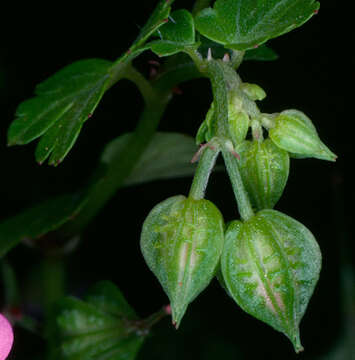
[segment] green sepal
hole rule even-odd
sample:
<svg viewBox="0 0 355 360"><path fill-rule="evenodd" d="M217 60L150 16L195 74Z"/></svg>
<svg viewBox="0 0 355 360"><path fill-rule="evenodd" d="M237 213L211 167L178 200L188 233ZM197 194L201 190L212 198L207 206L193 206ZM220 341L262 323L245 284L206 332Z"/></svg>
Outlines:
<svg viewBox="0 0 355 360"><path fill-rule="evenodd" d="M134 311L126 301L122 294L116 286L110 282L104 281L93 286L84 300L80 300L73 297L67 297L59 301L55 308L57 340L59 345L57 352L58 358L65 360L102 360L106 359L115 360L134 360L147 334L140 331L137 325L140 321Z"/></svg>
<svg viewBox="0 0 355 360"><path fill-rule="evenodd" d="M222 253L224 238L224 222L221 214L214 204L204 199L196 200L179 195L169 198L154 207L144 222L141 237L141 250L148 266L158 279L170 300L172 309L172 318L174 325L178 327L188 306L207 286L214 276Z"/></svg>
<svg viewBox="0 0 355 360"><path fill-rule="evenodd" d="M260 210L269 208L273 208L281 196L286 185L289 173L289 156L288 152L277 147L270 139L261 142L257 141L244 141L236 148L236 152L240 155L239 170L240 170L243 182L253 206L256 210Z"/></svg>
<svg viewBox="0 0 355 360"><path fill-rule="evenodd" d="M216 120L214 116L214 104L213 101L206 115L205 119L200 126L200 127L197 132L196 138L196 142L198 145L205 142L209 142L217 133L217 125Z"/></svg>
<svg viewBox="0 0 355 360"><path fill-rule="evenodd" d="M240 143L246 138L248 131L250 123L249 115L243 110L238 98L233 96L233 94L229 94L228 114L229 132L234 146L236 146Z"/></svg>
<svg viewBox="0 0 355 360"><path fill-rule="evenodd" d="M276 117L274 126L269 131L269 135L273 142L279 147L291 153L296 157L311 157L331 161L336 161L337 156L329 150L327 146L321 141L311 120L303 113L297 110L286 110Z"/></svg>
<svg viewBox="0 0 355 360"><path fill-rule="evenodd" d="M212 8L207 8L198 13L195 20L197 30L204 36L229 48L239 50L247 50L260 45L271 39L286 33L302 25L312 17L316 13L319 8L319 2L312 0L262 0L258 1L228 0L217 0Z"/></svg>
<svg viewBox="0 0 355 360"><path fill-rule="evenodd" d="M195 42L195 30L193 18L190 12L186 10L182 9L171 13L170 17L169 22L164 25L160 28L159 33L161 37L161 40L154 41L147 45L151 45L151 50L159 56L168 56L173 55L181 51L183 51L186 46L192 46Z"/></svg>
<svg viewBox="0 0 355 360"><path fill-rule="evenodd" d="M266 209L259 212L246 222L234 221L228 226L225 237L225 244L221 260L221 264L224 281L230 294L239 306L246 312L285 334L292 342L297 353L303 350L300 340L299 331L299 325L318 280L321 267L321 255L319 247L314 237L308 229L297 221L275 210Z"/></svg>

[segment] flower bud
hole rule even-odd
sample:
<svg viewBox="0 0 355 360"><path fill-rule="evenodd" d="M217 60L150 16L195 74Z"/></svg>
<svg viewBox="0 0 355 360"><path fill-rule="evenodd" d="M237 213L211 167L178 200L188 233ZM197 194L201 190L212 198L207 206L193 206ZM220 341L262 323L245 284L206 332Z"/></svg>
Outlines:
<svg viewBox="0 0 355 360"><path fill-rule="evenodd" d="M218 209L209 201L204 199L196 200L182 196L176 196L167 199L154 207L144 222L141 237L141 249L146 262L151 270L157 277L170 300L174 325L178 327L187 307L211 281L215 274L223 248L224 236L224 224L222 216Z"/></svg>
<svg viewBox="0 0 355 360"><path fill-rule="evenodd" d="M253 101L260 101L264 99L267 96L264 90L259 86L255 84L246 83L242 83L241 86L242 89L245 94Z"/></svg>
<svg viewBox="0 0 355 360"><path fill-rule="evenodd" d="M294 154L295 157L311 157L325 160L334 161L336 160L337 156L329 150L325 144L321 141L313 124L309 118L303 113L297 110L287 110L282 112L279 116L275 118L275 126L269 130L269 135L273 142L279 147L289 152Z"/></svg>
<svg viewBox="0 0 355 360"><path fill-rule="evenodd" d="M258 210L269 208L273 208L281 196L288 179L289 169L289 156L287 152L277 147L270 139L261 142L257 141L244 141L235 149L240 156L239 167L244 185L254 208Z"/></svg>
<svg viewBox="0 0 355 360"><path fill-rule="evenodd" d="M234 221L228 226L225 237L225 244L221 260L221 267L224 281L229 293L243 310L288 336L295 348L296 352L303 351L299 335L299 324L318 280L321 264L321 254L317 243L310 231L299 222L277 211L267 209L259 212L246 222Z"/></svg>
<svg viewBox="0 0 355 360"><path fill-rule="evenodd" d="M0 315L0 360L5 360L8 356L11 350L13 343L14 337L12 328L8 320L1 314Z"/></svg>

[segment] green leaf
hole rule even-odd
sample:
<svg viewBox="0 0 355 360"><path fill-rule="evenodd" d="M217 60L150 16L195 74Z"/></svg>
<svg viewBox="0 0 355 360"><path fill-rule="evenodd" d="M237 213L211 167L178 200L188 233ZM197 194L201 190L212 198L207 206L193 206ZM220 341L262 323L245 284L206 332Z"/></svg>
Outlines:
<svg viewBox="0 0 355 360"><path fill-rule="evenodd" d="M249 314L265 322L277 330L283 332L292 342L297 352L302 351L299 334L299 325L318 280L321 267L321 254L315 238L307 228L297 221L277 211L268 209L260 211L256 215L246 222L234 221L228 226L225 237L225 244L221 259L223 277L229 293L240 307Z"/></svg>
<svg viewBox="0 0 355 360"><path fill-rule="evenodd" d="M109 281L102 281L92 286L88 292L85 297L85 301L91 304L97 308L105 312L113 315L119 317L126 317L130 319L136 319L137 317L136 313L126 300L123 295L114 284Z"/></svg>
<svg viewBox="0 0 355 360"><path fill-rule="evenodd" d="M77 194L71 195L63 195L48 200L25 211L20 214L6 220L0 224L0 257L2 257L10 250L17 245L23 240L28 239L34 239L44 235L49 232L55 230L69 220L79 212L87 199L82 195Z"/></svg>
<svg viewBox="0 0 355 360"><path fill-rule="evenodd" d="M134 311L128 304L121 293L114 284L106 281L97 284L90 290L85 302L69 296L58 303L57 310L56 321L58 334L60 341L59 355L61 360L134 360L145 338L145 334L140 333L136 324L138 319Z"/></svg>
<svg viewBox="0 0 355 360"><path fill-rule="evenodd" d="M100 59L81 60L66 67L36 87L36 97L25 101L17 108L16 118L9 128L8 135L8 145L26 144L40 137L41 139L36 150L36 160L42 164L49 156L49 164L57 165L63 160L74 144L85 121L90 118L106 90L113 84L123 77L122 71L125 64L132 60L149 47L144 45L148 38L163 25L168 17L174 0L161 0L129 50L114 63Z"/></svg>
<svg viewBox="0 0 355 360"><path fill-rule="evenodd" d="M286 110L279 114L275 119L275 124L269 131L269 135L272 141L279 147L291 153L293 157L298 158L311 157L324 160L335 161L337 157L320 139L316 130L311 120L303 113L297 110Z"/></svg>
<svg viewBox="0 0 355 360"><path fill-rule="evenodd" d="M99 59L89 59L76 62L64 68L36 87L36 97L25 101L20 104L16 112L16 118L9 128L8 135L8 141L9 145L20 144L26 144L39 137L41 138L36 150L36 160L41 163L50 156L49 164L56 165L62 161L74 144L85 121L91 117L106 88L107 81L110 77L111 62Z"/></svg>
<svg viewBox="0 0 355 360"><path fill-rule="evenodd" d="M159 280L171 303L173 323L178 328L188 306L208 285L214 276L222 253L224 238L224 224L222 215L214 204L205 199L197 200L179 195L167 199L157 205L153 208L144 222L141 237L141 249L147 265Z"/></svg>
<svg viewBox="0 0 355 360"><path fill-rule="evenodd" d="M254 141L244 141L235 149L240 156L239 167L244 185L248 193L254 208L258 210L269 208L273 208L281 196L286 185L289 172L289 157L288 152L279 148L269 139L262 142Z"/></svg>
<svg viewBox="0 0 355 360"><path fill-rule="evenodd" d="M277 37L294 29L300 26L310 19L319 9L319 2L311 0L217 0L213 8L207 8L201 11L197 16L195 20L197 30L203 35L216 42L223 44L228 48L240 50L247 50L265 43L269 39Z"/></svg>
<svg viewBox="0 0 355 360"><path fill-rule="evenodd" d="M174 178L179 177L192 176L195 170L195 166L191 164L191 160L196 150L196 146L193 138L182 134L174 133L161 133L157 132L131 173L125 181L125 185L133 185L156 180ZM132 133L128 133L118 137L105 147L101 160L106 166L110 166L111 161L116 158L117 154L121 152L128 143Z"/></svg>
<svg viewBox="0 0 355 360"><path fill-rule="evenodd" d="M141 31L134 43L131 49L135 49L139 47L147 41L149 37L155 33L159 28L165 24L169 16L171 9L172 3L176 0L161 0L158 4L145 25L144 26Z"/></svg>
<svg viewBox="0 0 355 360"><path fill-rule="evenodd" d="M186 10L182 9L172 13L170 17L169 22L160 28L160 32L161 40L155 41L151 43L151 50L160 56L167 56L172 55L184 50L186 46L193 45L195 42L195 34L194 21L191 13Z"/></svg>
<svg viewBox="0 0 355 360"><path fill-rule="evenodd" d="M260 47L246 51L246 52L243 59L245 61L273 61L278 59L279 57L277 53L272 49L271 48L264 45L260 46Z"/></svg>

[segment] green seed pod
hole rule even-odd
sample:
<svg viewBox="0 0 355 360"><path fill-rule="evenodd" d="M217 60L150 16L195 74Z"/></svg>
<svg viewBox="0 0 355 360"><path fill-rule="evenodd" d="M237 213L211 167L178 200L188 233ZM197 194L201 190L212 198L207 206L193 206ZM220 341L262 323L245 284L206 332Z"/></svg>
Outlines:
<svg viewBox="0 0 355 360"><path fill-rule="evenodd" d="M242 89L245 94L253 101L260 101L264 99L267 96L264 90L259 86L255 84L247 83L242 83L241 86Z"/></svg>
<svg viewBox="0 0 355 360"><path fill-rule="evenodd" d="M325 160L334 161L336 160L337 156L329 150L325 144L321 141L313 124L309 118L303 113L297 110L288 110L282 112L279 116L275 118L275 123L274 127L270 129L269 134L270 137L275 144L281 148L291 153L296 157L304 156L305 157L311 157Z"/></svg>
<svg viewBox="0 0 355 360"><path fill-rule="evenodd" d="M173 323L178 327L189 303L193 301L206 287L214 277L223 248L224 236L224 222L221 214L214 204L204 199L196 200L182 196L175 196L167 199L154 207L144 222L141 237L141 249L146 262L151 270L157 277L171 302Z"/></svg>
<svg viewBox="0 0 355 360"><path fill-rule="evenodd" d="M303 350L299 335L299 324L318 280L321 267L321 254L317 243L310 231L299 222L277 211L268 209L263 210L246 222L234 221L227 228L223 253L221 259L221 267L224 280L229 292L240 307L249 314L270 325L275 329L284 333L292 342L297 353Z"/></svg>
<svg viewBox="0 0 355 360"><path fill-rule="evenodd" d="M257 210L273 208L281 196L287 182L289 171L289 157L288 152L277 147L269 138L262 142L256 141L244 141L235 149L240 156L239 166L243 182L253 206Z"/></svg>

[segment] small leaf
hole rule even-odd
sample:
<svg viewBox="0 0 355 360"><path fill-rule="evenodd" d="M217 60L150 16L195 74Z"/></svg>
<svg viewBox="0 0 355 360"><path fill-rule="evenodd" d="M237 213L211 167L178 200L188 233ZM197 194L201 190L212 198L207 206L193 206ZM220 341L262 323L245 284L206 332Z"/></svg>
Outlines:
<svg viewBox="0 0 355 360"><path fill-rule="evenodd" d="M156 7L147 22L141 30L131 49L134 49L138 48L147 41L149 37L157 31L160 27L164 25L169 16L171 10L171 6L174 0L161 0Z"/></svg>
<svg viewBox="0 0 355 360"><path fill-rule="evenodd" d="M262 210L246 222L234 221L227 227L225 244L221 260L222 273L228 291L240 307L249 314L265 322L277 330L282 332L289 337L297 353L303 350L299 336L299 325L319 277L321 266L321 254L317 243L310 231L299 222L275 210Z"/></svg>
<svg viewBox="0 0 355 360"><path fill-rule="evenodd" d="M302 25L312 17L319 8L319 3L313 0L263 0L259 1L241 0L217 0L214 5L214 8L207 8L201 11L197 16L195 20L197 29L201 34L214 41L223 44L228 48L240 50L247 50L264 43L269 39L277 37L294 29Z"/></svg>
<svg viewBox="0 0 355 360"><path fill-rule="evenodd" d="M145 334L140 334L135 324L138 319L134 311L128 304L121 293L114 284L106 281L97 284L92 288L84 301L70 297L67 297L58 303L56 321L58 334L61 342L59 353L60 359L67 360L104 360L108 359L113 360L134 360L145 338Z"/></svg>
<svg viewBox="0 0 355 360"><path fill-rule="evenodd" d="M155 41L151 43L151 50L160 56L166 56L175 54L183 50L186 46L195 44L195 31L193 18L190 12L186 10L182 9L172 13L170 17L169 22L160 28L160 32L161 40Z"/></svg>
<svg viewBox="0 0 355 360"><path fill-rule="evenodd" d="M262 45L257 48L248 50L245 54L243 60L246 61L273 61L278 59L279 57L277 53L272 49L271 48L266 46L267 45Z"/></svg>
<svg viewBox="0 0 355 360"><path fill-rule="evenodd" d="M218 209L208 200L195 200L181 195L169 198L154 207L144 222L141 237L141 249L148 266L158 279L171 302L173 323L178 327L185 313L188 306L209 284L215 274L223 247L224 225L222 216Z"/></svg>
<svg viewBox="0 0 355 360"><path fill-rule="evenodd" d="M49 163L54 166L62 161L74 144L80 132L83 123L92 115L106 88L107 81L110 76L109 71L113 63L99 59L90 59L76 62L64 68L36 87L36 97L25 101L20 104L16 112L16 118L9 128L8 135L8 141L10 145L19 144L26 144L41 136L42 136L36 150L36 160L41 163L50 156Z"/></svg>
<svg viewBox="0 0 355 360"><path fill-rule="evenodd" d="M86 199L83 195L76 194L74 195L70 194L56 197L48 200L25 211L13 217L6 220L0 224L0 257L2 257L10 250L25 239L34 239L44 235L50 231L52 231L58 228L77 214L85 203Z"/></svg>
<svg viewBox="0 0 355 360"><path fill-rule="evenodd" d="M269 208L273 208L281 196L287 182L289 171L289 156L287 152L279 148L269 139L262 142L254 141L244 141L235 149L240 156L239 167L244 185L248 193L254 208L258 210Z"/></svg>
<svg viewBox="0 0 355 360"><path fill-rule="evenodd" d="M309 118L303 113L297 110L287 110L282 112L279 116L275 118L275 125L269 130L269 135L272 141L279 147L291 153L293 157L301 158L304 157L311 157L331 161L336 161L337 156L329 150L327 146L321 141L313 124Z"/></svg>
<svg viewBox="0 0 355 360"><path fill-rule="evenodd" d="M165 179L188 176L192 176L195 170L195 166L191 164L191 160L196 150L196 146L193 138L182 134L174 133L161 133L157 132L138 162L130 174L125 181L125 186L138 184L156 180ZM107 145L102 155L101 160L105 165L110 166L110 164L125 147L128 143L132 133L128 133L120 136Z"/></svg>

